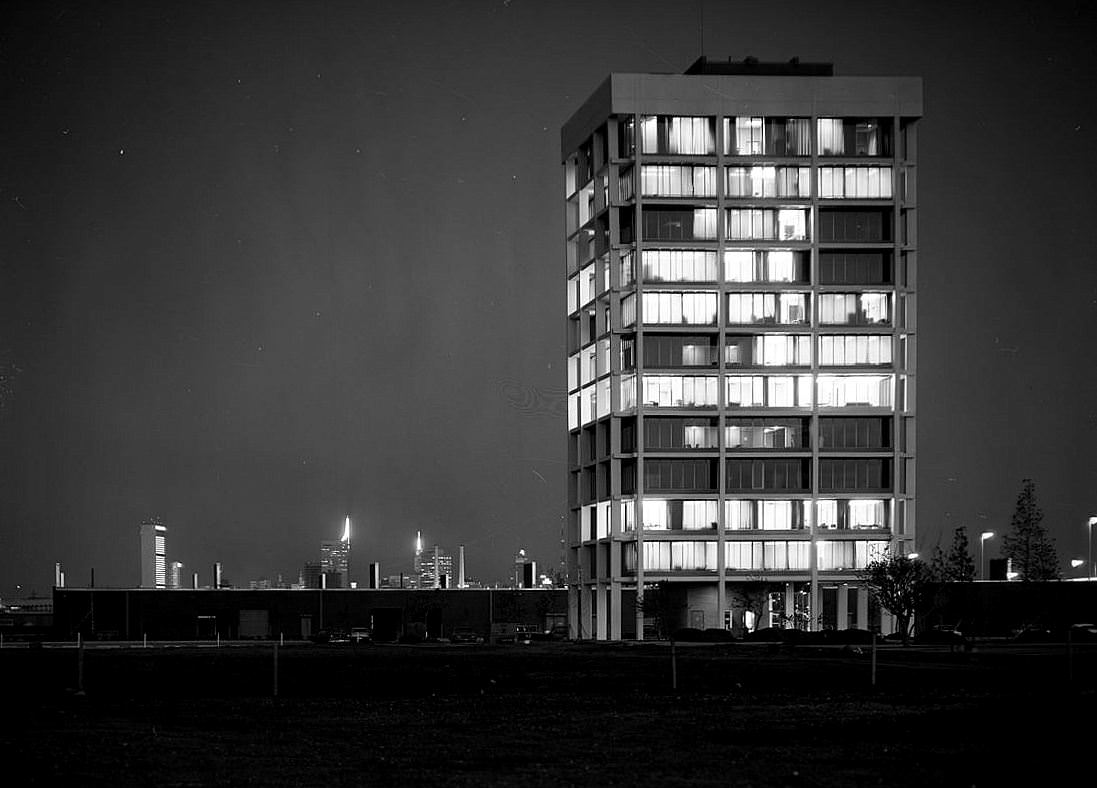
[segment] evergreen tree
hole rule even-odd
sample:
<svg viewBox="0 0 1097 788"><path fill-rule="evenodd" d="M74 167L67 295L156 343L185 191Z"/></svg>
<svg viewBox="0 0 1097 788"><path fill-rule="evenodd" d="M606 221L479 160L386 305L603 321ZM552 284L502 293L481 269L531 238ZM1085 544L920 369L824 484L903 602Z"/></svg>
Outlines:
<svg viewBox="0 0 1097 788"><path fill-rule="evenodd" d="M1012 561L1012 568L1023 581L1040 581L1060 579L1059 561L1053 541L1042 526L1043 513L1036 504L1035 485L1031 479L1025 479L1017 499L1016 508L1011 521L1011 531L1003 537L1003 555Z"/></svg>
<svg viewBox="0 0 1097 788"><path fill-rule="evenodd" d="M970 582L974 580L975 574L975 564L969 550L969 543L965 526L961 526L954 529L953 540L948 552L943 552L939 546L935 548L931 566L931 570L935 580L942 582Z"/></svg>

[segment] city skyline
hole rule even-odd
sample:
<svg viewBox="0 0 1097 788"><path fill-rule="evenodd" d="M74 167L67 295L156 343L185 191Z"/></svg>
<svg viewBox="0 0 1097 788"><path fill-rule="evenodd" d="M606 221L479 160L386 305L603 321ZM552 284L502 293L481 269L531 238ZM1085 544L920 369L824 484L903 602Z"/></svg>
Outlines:
<svg viewBox="0 0 1097 788"><path fill-rule="evenodd" d="M419 4L406 8L278 6L277 15L230 7L195 9L121 3L94 9L48 2L17 5L3 38L8 65L0 138L12 153L0 174L0 338L0 440L0 588L48 589L55 562L64 564L68 585L138 585L132 528L151 511L171 527L170 557L190 569L222 562L231 578L290 575L348 513L355 522L356 581L368 564L407 566L407 532L420 528L441 544L467 544L473 576L506 578L515 550L524 546L546 569L557 564L566 502L566 370L563 365L559 127L610 72L681 72L699 57L835 63L836 75L919 75L927 89L919 183L922 268L919 305L918 550L926 555L962 524L975 544L981 531L1006 532L1022 478L1032 478L1063 567L1086 554L1097 458L1082 449L1097 437L1090 392L1096 352L1087 342L1097 310L1097 273L1088 266L1084 234L1096 197L1073 172L1093 172L1097 150L1089 45L1094 9L1062 3L889 4L855 2L833 7L706 4L701 35L696 10L652 2Z"/></svg>

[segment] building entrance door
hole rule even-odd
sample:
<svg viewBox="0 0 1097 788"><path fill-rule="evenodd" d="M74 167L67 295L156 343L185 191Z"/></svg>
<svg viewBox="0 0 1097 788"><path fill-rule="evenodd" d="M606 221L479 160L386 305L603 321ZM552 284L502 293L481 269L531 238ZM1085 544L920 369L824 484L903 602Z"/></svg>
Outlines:
<svg viewBox="0 0 1097 788"><path fill-rule="evenodd" d="M705 618L703 610L690 610L690 627L694 629L703 630L705 627Z"/></svg>
<svg viewBox="0 0 1097 788"><path fill-rule="evenodd" d="M300 628L301 638L306 640L310 638L312 634L312 616L300 616Z"/></svg>

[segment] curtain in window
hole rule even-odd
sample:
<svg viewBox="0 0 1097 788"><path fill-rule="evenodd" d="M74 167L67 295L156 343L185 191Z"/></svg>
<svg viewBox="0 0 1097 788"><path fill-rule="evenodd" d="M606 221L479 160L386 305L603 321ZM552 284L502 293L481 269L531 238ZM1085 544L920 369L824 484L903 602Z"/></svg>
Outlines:
<svg viewBox="0 0 1097 788"><path fill-rule="evenodd" d="M844 144L843 123L842 119L821 118L817 119L817 138L819 155L844 155Z"/></svg>

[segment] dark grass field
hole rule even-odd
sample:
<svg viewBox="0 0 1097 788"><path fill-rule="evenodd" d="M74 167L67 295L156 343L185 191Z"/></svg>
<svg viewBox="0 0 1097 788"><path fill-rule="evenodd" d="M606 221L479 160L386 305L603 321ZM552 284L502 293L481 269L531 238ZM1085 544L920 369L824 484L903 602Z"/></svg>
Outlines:
<svg viewBox="0 0 1097 788"><path fill-rule="evenodd" d="M1088 722L1097 712L1097 650L1049 645L1018 647L984 645L969 653L942 647L882 647L878 652L876 685L872 687L869 650L748 644L678 646L676 690L672 688L668 645L551 644L528 647L459 646L285 646L279 650L278 697L273 697L273 647L85 649L83 695L78 695L76 649L0 650L3 685L0 743L11 785L395 785L399 784L848 786L1057 785L1092 774L1097 728Z"/></svg>

